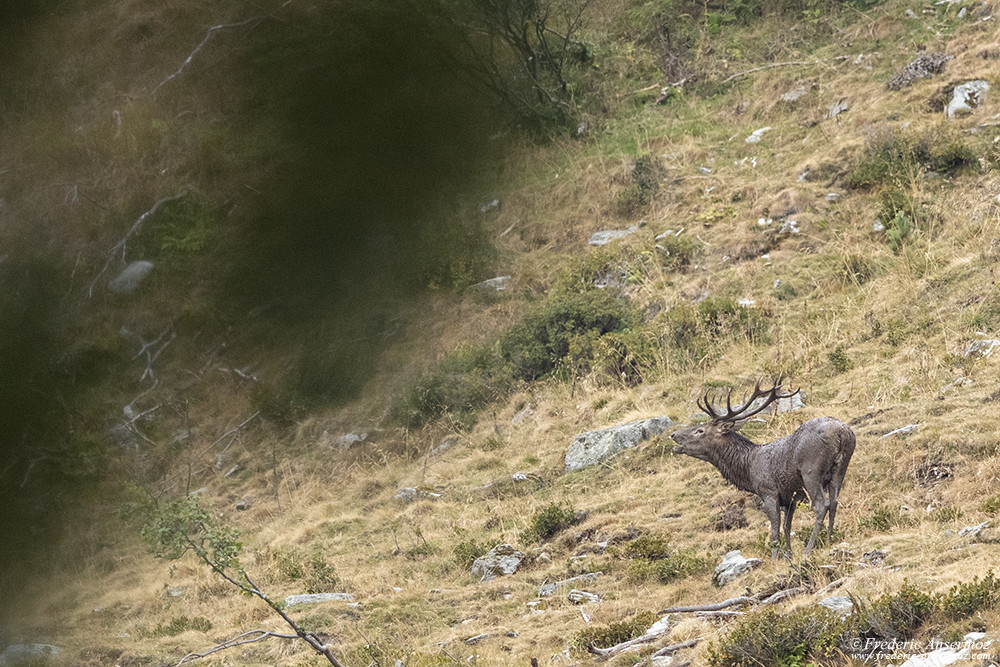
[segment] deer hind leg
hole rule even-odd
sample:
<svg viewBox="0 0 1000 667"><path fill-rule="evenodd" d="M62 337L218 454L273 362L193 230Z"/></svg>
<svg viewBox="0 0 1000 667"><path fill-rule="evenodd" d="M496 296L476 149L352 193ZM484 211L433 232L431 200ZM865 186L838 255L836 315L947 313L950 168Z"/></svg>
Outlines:
<svg viewBox="0 0 1000 667"><path fill-rule="evenodd" d="M821 480L817 477L813 477L806 479L804 477L804 484L807 492L812 501L813 507L816 513L816 522L805 549L804 554L808 555L814 546L818 534L824 527L824 521L829 509L829 503L826 497Z"/></svg>

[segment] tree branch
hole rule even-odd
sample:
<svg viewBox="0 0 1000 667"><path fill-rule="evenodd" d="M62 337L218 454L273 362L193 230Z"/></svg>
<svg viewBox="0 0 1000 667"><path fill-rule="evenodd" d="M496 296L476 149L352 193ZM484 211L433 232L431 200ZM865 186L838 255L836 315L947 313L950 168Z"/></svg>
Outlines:
<svg viewBox="0 0 1000 667"><path fill-rule="evenodd" d="M202 653L191 653L185 656L177 663L175 667L179 667L185 663L231 648L260 641L272 637L286 639L296 639L297 635L282 634L258 629L243 633L221 643ZM257 635L248 639L242 639L251 635Z"/></svg>
<svg viewBox="0 0 1000 667"><path fill-rule="evenodd" d="M148 210L140 216L126 233L108 252L108 258L105 264L89 286L88 296L92 298L94 287L98 280L109 267L117 251L121 250L121 259L124 263L127 249L127 242L130 237L139 230L143 222L155 213L159 209L161 205L180 199L187 195L187 191L185 190L175 195L163 198L159 200Z"/></svg>
<svg viewBox="0 0 1000 667"><path fill-rule="evenodd" d="M156 86L150 94L151 96L157 92L160 88L182 73L185 67L190 64L196 55L208 42L216 30L245 25L255 21L262 20L263 17L256 16L240 22L227 24L221 24L213 26L208 29L204 38L187 57L176 71L168 76Z"/></svg>
<svg viewBox="0 0 1000 667"><path fill-rule="evenodd" d="M851 56L842 55L826 59L822 59L811 61L792 61L772 63L740 72L733 74L722 81L722 83L727 83L733 80L756 72L778 67L791 66L797 66L816 65L824 62L844 60Z"/></svg>

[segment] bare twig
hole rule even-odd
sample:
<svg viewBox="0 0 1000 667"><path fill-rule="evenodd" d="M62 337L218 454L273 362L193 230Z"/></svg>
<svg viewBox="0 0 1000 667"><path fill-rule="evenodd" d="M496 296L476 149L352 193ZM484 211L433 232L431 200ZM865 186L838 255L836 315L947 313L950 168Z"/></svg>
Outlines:
<svg viewBox="0 0 1000 667"><path fill-rule="evenodd" d="M208 447L212 448L228 436L238 434L239 431L253 420L260 415L260 411L257 411L237 426L225 433ZM226 451L232 443L232 439L223 449L222 452Z"/></svg>
<svg viewBox="0 0 1000 667"><path fill-rule="evenodd" d="M208 29L204 38L187 57L176 71L168 76L156 86L150 94L151 96L157 92L160 88L182 73L185 67L190 64L199 51L208 43L214 32L221 29L246 25L252 22L262 20L263 17L255 16L240 22L225 24L221 24L213 26Z"/></svg>
<svg viewBox="0 0 1000 667"><path fill-rule="evenodd" d="M777 67L792 66L804 66L821 64L825 62L844 60L851 56L842 55L826 59L822 59L809 61L791 61L772 63L736 73L723 80L722 83L727 83L735 79L757 72Z"/></svg>
<svg viewBox="0 0 1000 667"><path fill-rule="evenodd" d="M798 595L809 592L808 587L798 587L796 588L786 589L775 593L759 603L762 606L772 605L785 599Z"/></svg>
<svg viewBox="0 0 1000 667"><path fill-rule="evenodd" d="M221 643L202 653L191 653L183 657L176 665L177 667L191 661L208 656L214 653L231 648L260 641L272 637L286 639L296 639L298 635L277 633L258 629L243 633Z"/></svg>
<svg viewBox="0 0 1000 667"><path fill-rule="evenodd" d="M819 594L825 593L838 588L846 582L846 578L841 578L832 582L817 592Z"/></svg>
<svg viewBox="0 0 1000 667"><path fill-rule="evenodd" d="M691 647L702 641L703 637L699 637L693 639L667 646L660 649L653 653L651 657L663 657L671 654L683 649Z"/></svg>
<svg viewBox="0 0 1000 667"><path fill-rule="evenodd" d="M673 607L657 612L658 615L664 615L670 613L683 613L705 611L715 611L734 606L747 604L754 605L758 604L759 600L755 597L741 596L717 603L688 606L679 606Z"/></svg>
<svg viewBox="0 0 1000 667"><path fill-rule="evenodd" d="M104 266L91 283L88 290L89 297L93 297L93 289L99 279L109 267L117 252L121 251L121 261L124 262L126 256L128 239L139 230L143 222L156 213L156 212L163 204L178 200L187 195L187 191L185 190L175 195L163 198L159 200L148 210L140 216L122 238L113 246L108 250L108 258Z"/></svg>
<svg viewBox="0 0 1000 667"><path fill-rule="evenodd" d="M695 612L695 615L699 617L736 617L745 615L745 612L740 611L722 610L720 611L705 611Z"/></svg>

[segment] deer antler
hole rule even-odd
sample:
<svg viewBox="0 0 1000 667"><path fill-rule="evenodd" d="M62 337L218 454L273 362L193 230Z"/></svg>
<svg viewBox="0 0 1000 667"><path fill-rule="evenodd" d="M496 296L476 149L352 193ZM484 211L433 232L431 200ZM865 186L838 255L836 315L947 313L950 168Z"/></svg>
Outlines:
<svg viewBox="0 0 1000 667"><path fill-rule="evenodd" d="M733 389L730 389L726 397L726 414L720 414L721 404L717 405L713 404L710 398L710 391L706 391L705 396L697 401L698 406L711 417L712 422L733 422L747 419L763 411L777 400L791 397L798 393L801 389L785 394L781 394L782 377L778 377L770 389L761 389L761 380L757 380L753 391L749 398L744 394L742 404L733 409L731 402ZM753 403L762 397L766 399L757 407L750 410Z"/></svg>

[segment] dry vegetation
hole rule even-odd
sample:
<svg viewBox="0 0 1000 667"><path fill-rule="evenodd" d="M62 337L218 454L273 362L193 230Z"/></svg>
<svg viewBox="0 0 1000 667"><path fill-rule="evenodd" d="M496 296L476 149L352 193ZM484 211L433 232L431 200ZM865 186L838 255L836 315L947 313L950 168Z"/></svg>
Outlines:
<svg viewBox="0 0 1000 667"><path fill-rule="evenodd" d="M180 63L208 27L246 17L235 4L227 16L178 1L162 12L119 2L113 16L64 15L49 29L40 71L62 71L47 103L0 125L0 230L11 244L25 242L29 220L40 220L59 260L79 304L68 338L121 375L88 386L84 422L98 435L147 384L134 382L144 367L116 329L136 321L148 340L169 327L179 335L157 367L162 382L137 408L163 405L136 450L99 456L110 473L73 508L39 580L6 588L6 638L58 643L72 665L160 665L254 627L279 629L270 609L235 592L192 558L170 564L148 555L120 486L137 483L161 499L191 492L244 536L244 566L272 596L347 590L359 604L328 603L294 608L296 618L331 641L347 665L504 665L585 663L592 658L573 643L579 632L676 605L702 603L808 580L817 588L843 576L842 592L869 600L899 591L905 581L932 595L986 574L996 565L995 528L972 540L957 531L996 516L1000 467L997 359L962 356L970 341L1000 336L996 266L1000 249L997 94L969 116L949 122L927 102L945 85L995 76L1000 41L990 3L972 3L966 20L951 6L889 2L789 20L767 15L747 26L698 24L704 41L687 66L700 75L663 106L643 86L669 83L635 35L652 5L621 0L593 3L589 38L600 45L614 108L577 138L517 143L497 170L501 205L482 222L511 285L496 295L444 286L392 302L393 316L363 388L334 407L286 380L303 369L300 353L319 337L343 332L328 321L295 323L279 334L248 316L243 327L223 326L200 290L216 276L217 249L232 239L225 222L256 201L240 194L269 180L266 164L255 175L228 141L226 124L242 119L214 117L229 92L208 86L212 66L226 67L227 32L173 83L188 92L150 91ZM584 471L563 473L563 457L575 433L661 414L686 424L705 386L749 386L755 377L779 374L808 394L806 409L770 418L749 434L758 442L780 437L810 417L832 415L852 423L859 440L840 502L838 556L820 548L806 563L770 562L722 591L711 585L711 567L730 549L767 559L766 518L706 464L672 456L666 436ZM503 335L547 299L586 290L598 270L615 276L637 318L617 342L574 341L590 354L526 383L484 352L462 370L493 374L487 398L473 410L446 409L426 419L399 420L394 409L419 378L456 355L502 348ZM152 288L130 300L81 295L114 242L153 201L191 187L187 216L154 228L177 249ZM204 665L321 664L306 646L272 640L204 659ZM707 637L681 657L704 665L737 621L679 616L666 644ZM518 574L479 584L468 571L471 558L500 542L514 544L529 556ZM855 168L882 148L911 141L927 143L946 158L920 158L851 185ZM913 56L917 45L956 56L939 76L890 93L884 82ZM559 594L535 604L537 585L594 570L606 574L586 588L603 596L585 612ZM114 45L130 67L91 64L83 88L65 40ZM683 568L674 574L636 564L625 545L642 536L661 537ZM995 603L965 619L934 620L918 629L921 639L1000 624ZM664 168L657 189L625 206L636 161L646 155ZM576 512L575 523L544 539L532 538L531 523L553 503ZM638 232L598 250L587 247L591 232L635 226ZM913 226L895 241L872 227L901 215ZM819 63L761 70L720 86L730 74L792 59ZM200 215L223 227L201 253ZM341 450L335 438L352 431L371 434L361 446ZM403 486L442 494L408 503L394 497ZM171 26L153 45L142 37L147 24ZM801 82L809 92L793 103L779 97ZM850 111L827 119L828 106L844 97ZM814 601L818 595L784 602L783 613ZM801 555L806 513L799 513L796 555ZM757 145L743 139L764 125L772 128ZM862 556L878 549L888 554L874 567ZM798 220L801 233L779 235L787 220ZM653 240L660 232L684 228L676 239ZM243 147L248 155L269 154L270 147ZM881 437L914 422L909 435Z"/></svg>

